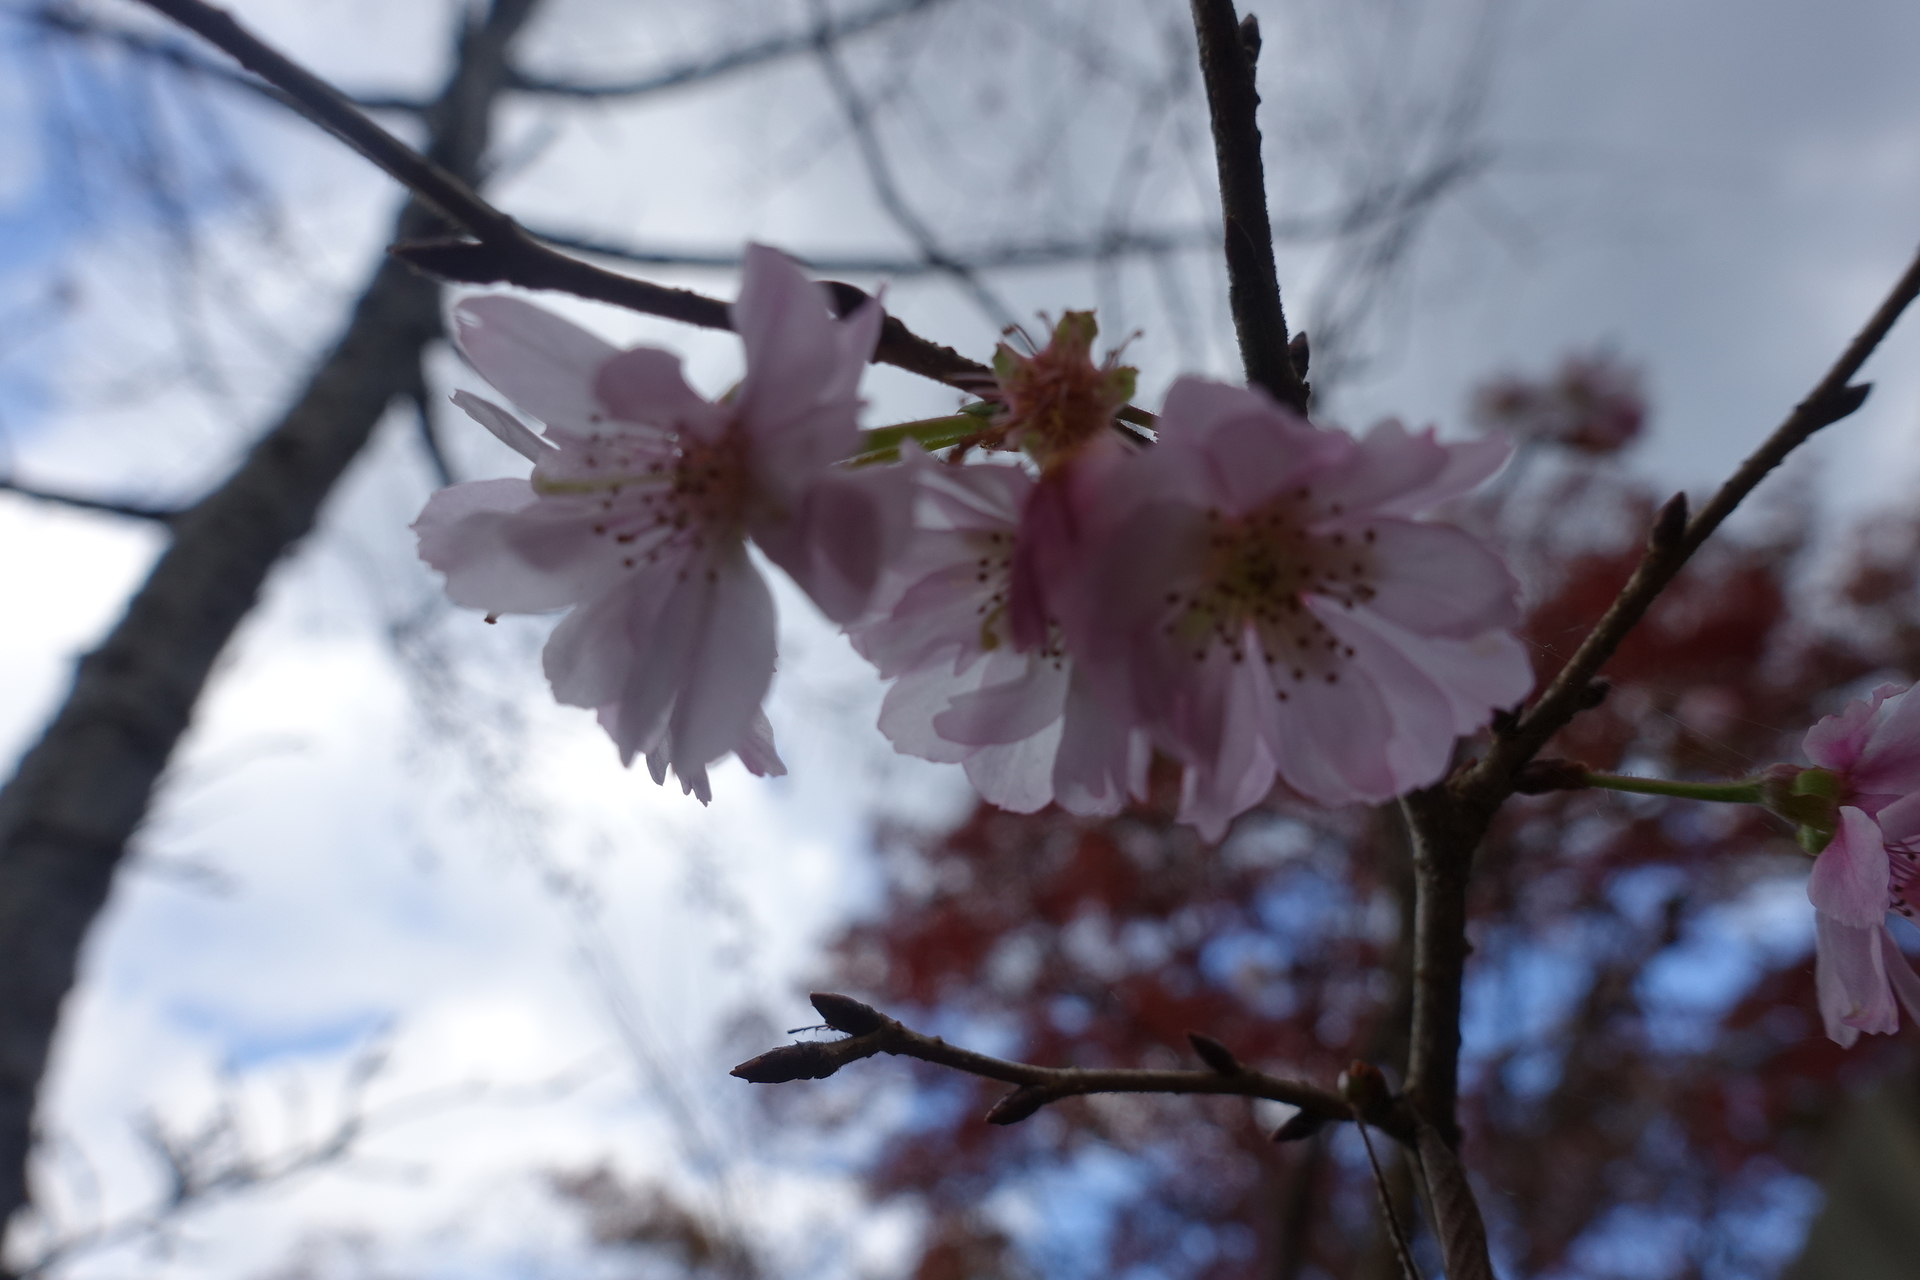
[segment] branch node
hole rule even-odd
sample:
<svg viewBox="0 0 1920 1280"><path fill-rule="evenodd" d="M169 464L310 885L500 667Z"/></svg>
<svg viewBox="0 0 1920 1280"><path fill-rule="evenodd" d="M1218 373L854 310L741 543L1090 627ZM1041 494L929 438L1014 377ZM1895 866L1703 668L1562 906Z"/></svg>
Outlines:
<svg viewBox="0 0 1920 1280"><path fill-rule="evenodd" d="M1582 762L1563 758L1533 760L1518 772L1513 781L1513 792L1523 795L1539 795L1553 792L1587 789L1589 768Z"/></svg>
<svg viewBox="0 0 1920 1280"><path fill-rule="evenodd" d="M1235 1055L1216 1039L1197 1032L1188 1032L1187 1037L1196 1054L1210 1069L1223 1076L1236 1076L1244 1070Z"/></svg>
<svg viewBox="0 0 1920 1280"><path fill-rule="evenodd" d="M1872 389L1872 383L1846 385L1827 395L1810 398L1803 407L1814 417L1816 424L1815 429L1838 422L1854 413L1862 406Z"/></svg>
<svg viewBox="0 0 1920 1280"><path fill-rule="evenodd" d="M1249 68L1256 63L1262 46L1262 42L1257 15L1248 12L1241 20L1239 26L1239 34L1242 46L1245 50Z"/></svg>
<svg viewBox="0 0 1920 1280"><path fill-rule="evenodd" d="M887 1020L873 1008L848 996L831 993L817 992L810 995L810 1002L830 1028L855 1036L864 1035L879 1031Z"/></svg>
<svg viewBox="0 0 1920 1280"><path fill-rule="evenodd" d="M1027 1119L1053 1099L1046 1089L1031 1085L1025 1085L1004 1096L990 1109L985 1118L988 1123L999 1125L1010 1125Z"/></svg>
<svg viewBox="0 0 1920 1280"><path fill-rule="evenodd" d="M834 1074L843 1063L840 1055L832 1052L833 1046L825 1043L801 1043L773 1049L734 1067L729 1075L755 1084L772 1084L809 1079L822 1079Z"/></svg>
<svg viewBox="0 0 1920 1280"><path fill-rule="evenodd" d="M1577 700L1577 708L1582 711L1593 710L1602 705L1610 694L1613 686L1609 680L1595 679L1588 684Z"/></svg>
<svg viewBox="0 0 1920 1280"><path fill-rule="evenodd" d="M1656 554L1665 554L1679 549L1683 542L1689 520L1689 503L1684 491L1676 494L1661 507L1654 520L1648 536L1648 549Z"/></svg>

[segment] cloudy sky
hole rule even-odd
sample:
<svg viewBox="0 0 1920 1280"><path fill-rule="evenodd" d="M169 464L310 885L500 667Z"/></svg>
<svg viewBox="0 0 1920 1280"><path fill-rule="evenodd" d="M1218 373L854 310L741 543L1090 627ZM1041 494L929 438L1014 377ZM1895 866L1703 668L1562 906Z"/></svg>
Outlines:
<svg viewBox="0 0 1920 1280"><path fill-rule="evenodd" d="M230 1105L257 1153L293 1153L335 1125L355 1066L382 1056L360 1103L371 1126L354 1159L191 1214L163 1254L101 1248L76 1257L75 1275L254 1276L306 1255L350 1271L358 1249L425 1275L587 1268L579 1227L544 1192L543 1173L607 1163L629 1176L670 1175L709 1213L763 1201L765 1245L787 1270L885 1271L911 1224L848 1222L838 1154L767 1132L723 1069L809 1017L798 994L833 923L872 904L869 835L877 813L934 824L966 803L958 776L894 756L870 728L880 689L796 593L781 595L782 668L769 709L791 774L766 782L720 767L711 808L622 770L584 714L549 706L537 674L545 621L497 626L440 608L404 530L433 484L408 422L394 416L234 644L90 948L58 1045L41 1176L61 1236L138 1216L162 1189L142 1128L191 1134ZM1385 182L1452 160L1469 169L1383 274L1355 275L1380 244L1289 243L1282 268L1294 319L1338 334L1333 412L1356 425L1387 412L1460 430L1468 388L1495 370L1542 371L1568 350L1610 348L1645 370L1656 414L1638 466L1698 494L1805 393L1920 243L1920 9L1899 0L1513 0L1252 5L1264 23L1269 181L1283 225L1311 223ZM184 95L116 58L36 43L8 16L0 66L0 465L45 486L164 502L216 482L340 322L391 220L394 191L331 141L229 90ZM955 0L846 50L855 79L878 99L898 188L932 233L957 250L1136 229L1191 235L1210 224L1211 161L1175 0ZM681 93L585 108L520 98L502 110L496 199L532 225L652 246L731 252L753 237L808 255L916 253L876 198L816 63L804 58ZM108 627L161 544L153 528L0 496L0 751L17 753L62 695L72 661ZM987 276L1013 316L1094 305L1141 366L1146 404L1180 371L1232 374L1220 271L1202 248L1149 261ZM692 6L549 0L523 55L541 70L603 76L642 71L808 21L807 5L770 0ZM427 91L445 70L452 3L241 1L239 16L323 73L358 90ZM1909 327L1869 367L1879 388L1865 410L1815 445L1802 472L1839 520L1913 499L1920 337ZM984 356L999 324L947 280L900 274L888 305L918 331ZM739 372L736 342L590 306L555 304L618 341L671 345L711 393ZM160 112L197 242L191 271L114 154L138 155ZM947 409L952 394L881 369L867 383L873 424ZM515 455L449 418L456 469L466 477L515 473ZM726 272L661 272L655 277L730 297ZM134 5L100 0L98 18L157 30ZM480 385L447 356L441 389Z"/></svg>

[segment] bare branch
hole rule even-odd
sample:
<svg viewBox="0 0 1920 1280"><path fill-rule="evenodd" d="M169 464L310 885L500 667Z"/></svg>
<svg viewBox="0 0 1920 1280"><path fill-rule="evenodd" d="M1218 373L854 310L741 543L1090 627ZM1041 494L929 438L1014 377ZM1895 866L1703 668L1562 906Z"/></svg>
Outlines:
<svg viewBox="0 0 1920 1280"><path fill-rule="evenodd" d="M594 83L560 77L539 77L515 71L509 87L520 91L566 98L593 100L641 96L712 79L815 49L821 41L836 42L864 33L898 19L932 8L946 0L886 0L865 10L838 18L830 17L807 31L767 38L716 54L630 79Z"/></svg>
<svg viewBox="0 0 1920 1280"><path fill-rule="evenodd" d="M1259 101L1255 86L1254 65L1259 29L1250 15L1244 26L1236 19L1232 0L1192 0L1192 9L1210 112L1220 183L1230 304L1247 379L1304 415L1308 406L1308 388L1288 358L1288 334L1275 267L1256 112Z"/></svg>
<svg viewBox="0 0 1920 1280"><path fill-rule="evenodd" d="M156 507L143 504L102 499L25 485L7 478L0 478L0 490L36 501L76 509L140 520L169 524L183 514L181 509Z"/></svg>
<svg viewBox="0 0 1920 1280"><path fill-rule="evenodd" d="M1508 733L1498 736L1492 750L1462 781L1463 788L1504 798L1514 776L1580 708L1590 683L1627 634L1700 546L1776 466L1819 430L1854 413L1865 400L1871 385L1850 382L1920 291L1920 253L1916 255L1875 312L1809 394L1721 486L1675 537L1671 526L1676 514L1671 505L1662 512L1639 566L1615 600L1557 676ZM1684 518L1684 501L1676 512Z"/></svg>
<svg viewBox="0 0 1920 1280"><path fill-rule="evenodd" d="M301 111L407 187L423 203L474 238L473 242L428 241L395 245L395 255L418 268L461 283L501 283L561 291L706 328L731 329L726 304L717 299L612 273L559 253L536 242L509 217L478 196L466 182L404 144L347 101L338 91L253 36L225 13L199 0L142 0L234 56L241 64L286 92ZM874 359L963 389L991 375L987 367L912 333L895 317L886 317Z"/></svg>
<svg viewBox="0 0 1920 1280"><path fill-rule="evenodd" d="M794 1080L827 1078L849 1063L881 1053L913 1058L960 1072L1017 1086L994 1106L985 1118L996 1124L1015 1124L1055 1101L1098 1093L1209 1094L1261 1098L1291 1105L1323 1122L1354 1119L1356 1109L1338 1094L1311 1084L1274 1077L1233 1064L1237 1069L1175 1070L1053 1068L1000 1059L952 1046L940 1038L926 1036L848 996L818 992L810 999L829 1027L848 1033L848 1039L830 1042L801 1043L774 1049L734 1068L731 1075L755 1083L781 1083ZM1414 1136L1406 1115L1389 1099L1368 1113L1368 1122L1407 1142Z"/></svg>
<svg viewBox="0 0 1920 1280"><path fill-rule="evenodd" d="M876 129L871 109L858 90L839 55L835 42L829 37L830 17L823 0L812 0L817 19L814 46L824 74L845 115L870 182L884 211L919 249L926 265L955 279L995 325L1005 330L1018 322L1003 300L981 281L974 269L948 254L933 231L904 198Z"/></svg>
<svg viewBox="0 0 1920 1280"><path fill-rule="evenodd" d="M972 273L993 270L1041 269L1074 263L1218 248L1219 234L1209 227L1159 232L1116 231L1077 239L1050 239L989 245L973 251L949 250L938 263L925 258L881 255L793 254L795 260L817 274L901 278L950 273L954 264ZM737 270L743 258L738 251L669 247L648 247L530 227L527 233L554 247L640 265L723 270Z"/></svg>
<svg viewBox="0 0 1920 1280"><path fill-rule="evenodd" d="M175 41L159 39L147 33L102 23L81 10L59 3L44 4L26 15L27 21L50 33L76 39L104 41L132 54L165 64L183 73L237 88L292 110L301 110L288 94L260 79L214 61ZM392 95L343 93L344 97L362 110L422 113L432 105L428 100Z"/></svg>

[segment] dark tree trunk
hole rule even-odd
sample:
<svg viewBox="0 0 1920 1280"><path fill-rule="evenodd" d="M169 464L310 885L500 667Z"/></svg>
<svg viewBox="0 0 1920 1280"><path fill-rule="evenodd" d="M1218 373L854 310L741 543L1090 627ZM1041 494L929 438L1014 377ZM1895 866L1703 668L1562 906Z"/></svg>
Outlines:
<svg viewBox="0 0 1920 1280"><path fill-rule="evenodd" d="M441 334L438 286L390 260L376 271L339 340L277 422L222 485L174 521L170 545L103 644L80 662L70 696L0 794L0 1225L27 1202L26 1175L34 1102L63 1000L74 983L79 948L105 900L126 845L147 812L153 788L189 721L212 667L278 559L313 527L318 509L393 400L418 386L422 351ZM453 78L428 113L432 157L467 181L478 179L491 106L505 83L505 49L538 0L496 0L486 20L464 32ZM438 231L431 216L411 206L398 219L399 238Z"/></svg>

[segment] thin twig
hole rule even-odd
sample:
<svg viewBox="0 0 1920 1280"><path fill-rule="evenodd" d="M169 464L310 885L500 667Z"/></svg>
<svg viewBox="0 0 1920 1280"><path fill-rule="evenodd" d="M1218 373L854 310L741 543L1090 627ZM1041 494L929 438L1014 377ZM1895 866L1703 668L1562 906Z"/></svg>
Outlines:
<svg viewBox="0 0 1920 1280"><path fill-rule="evenodd" d="M1497 728L1489 752L1449 781L1403 798L1413 838L1417 893L1414 1005L1407 1085L1430 1202L1444 1219L1440 1230L1449 1276L1490 1276L1484 1230L1456 1152L1460 1134L1456 1113L1462 989L1469 944L1466 935L1467 895L1473 855L1500 804L1513 793L1522 771L1552 735L1593 702L1593 682L1604 663L1695 552L1770 471L1818 430L1848 416L1864 402L1869 388L1850 381L1920 292L1920 253L1814 389L1689 521L1684 495L1662 508L1637 569L1567 664L1525 713Z"/></svg>
<svg viewBox="0 0 1920 1280"><path fill-rule="evenodd" d="M1918 252L1899 280L1821 380L1677 534L1657 527L1633 575L1566 665L1509 732L1498 736L1492 750L1463 780L1463 787L1504 797L1515 773L1580 710L1589 684L1628 633L1696 551L1769 472L1817 431L1854 413L1865 400L1871 385L1850 382L1920 292L1920 256ZM1672 504L1663 514L1672 522Z"/></svg>
<svg viewBox="0 0 1920 1280"><path fill-rule="evenodd" d="M1053 1068L1000 1059L952 1046L940 1038L924 1035L848 996L816 992L811 1001L829 1027L849 1034L846 1040L788 1045L768 1052L735 1067L730 1074L756 1084L827 1078L847 1064L881 1053L913 1058L968 1074L1017 1086L991 1109L986 1118L994 1124L1015 1124L1055 1101L1097 1093L1142 1093L1230 1095L1279 1101L1326 1121L1351 1120L1356 1112L1346 1099L1328 1089L1249 1070L1225 1059L1234 1069L1174 1070ZM1410 1143L1414 1134L1403 1111L1390 1103L1368 1114L1369 1122Z"/></svg>
<svg viewBox="0 0 1920 1280"><path fill-rule="evenodd" d="M20 484L10 479L0 478L0 490L36 501L81 510L164 524L172 523L181 513L180 509L157 507L135 503L95 498Z"/></svg>
<svg viewBox="0 0 1920 1280"><path fill-rule="evenodd" d="M1230 307L1247 379L1304 415L1308 406L1308 388L1288 357L1288 334L1275 267L1256 112L1259 100L1255 86L1254 55L1259 34L1250 16L1244 35L1231 0L1193 0L1191 5L1208 100L1220 182Z"/></svg>
<svg viewBox="0 0 1920 1280"><path fill-rule="evenodd" d="M481 198L465 182L394 137L330 86L242 28L230 15L199 0L141 0L206 39L283 92L298 109L407 187L421 202L475 238L474 242L437 242L395 246L396 255L419 268L462 283L512 283L527 288L556 290L705 328L731 329L726 303L717 299L612 273L557 252L535 241L510 217ZM910 332L896 317L887 316L874 359L961 388L991 374L987 367Z"/></svg>
<svg viewBox="0 0 1920 1280"><path fill-rule="evenodd" d="M820 40L840 41L930 8L946 0L889 0L856 13L832 18L803 32L770 37L707 57L628 79L590 83L571 78L539 77L515 71L508 87L524 92L572 99L597 100L642 96L711 79L814 49Z"/></svg>
<svg viewBox="0 0 1920 1280"><path fill-rule="evenodd" d="M961 286L995 325L1003 330L1018 323L1011 310L969 265L948 254L931 227L918 215L901 191L875 125L872 109L859 91L841 59L831 34L831 16L823 0L812 0L816 21L814 48L825 77L844 114L877 201L895 224L915 244L927 266L948 275Z"/></svg>

